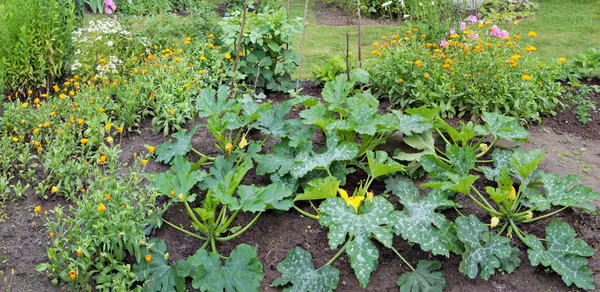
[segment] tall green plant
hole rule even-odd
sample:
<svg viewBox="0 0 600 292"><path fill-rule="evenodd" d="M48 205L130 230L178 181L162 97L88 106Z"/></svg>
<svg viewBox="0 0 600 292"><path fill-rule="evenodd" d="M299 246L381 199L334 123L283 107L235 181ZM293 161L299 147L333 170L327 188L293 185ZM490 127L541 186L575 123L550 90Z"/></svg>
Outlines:
<svg viewBox="0 0 600 292"><path fill-rule="evenodd" d="M71 34L76 23L75 6L71 0L0 0L0 9L0 55L6 60L0 63L1 67L0 82L12 90L23 93L28 89L44 87L48 88L53 81L58 79L63 75L67 59L71 50Z"/></svg>

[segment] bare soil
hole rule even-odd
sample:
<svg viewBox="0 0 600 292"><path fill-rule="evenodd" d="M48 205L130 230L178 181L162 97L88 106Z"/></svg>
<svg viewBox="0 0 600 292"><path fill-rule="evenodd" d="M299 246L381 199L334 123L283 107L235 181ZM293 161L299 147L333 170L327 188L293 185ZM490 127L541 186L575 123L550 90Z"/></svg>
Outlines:
<svg viewBox="0 0 600 292"><path fill-rule="evenodd" d="M37 265L47 261L46 248L49 238L45 231L41 217L32 217L34 206L41 205L44 210L52 208L57 204L67 205L63 198L40 199L29 190L25 198L8 202L4 210L8 216L6 222L0 222L0 278L0 290L21 291L63 291L64 288L52 286L50 280L46 275L35 271ZM264 270L264 277L261 283L261 291L281 291L269 285L280 275L275 267L284 259L287 251L298 245L312 253L316 267L323 266L337 251L328 248L327 230L311 219L306 218L292 210L285 213L266 212L249 231L234 240L218 245L219 251L227 256L237 244L246 243L256 248ZM600 143L600 136L588 134L600 131L600 124L593 123L583 126L571 117L568 109L554 117L546 118L541 125L528 127L532 137L524 149L544 148L546 157L541 166L543 170L563 175L574 173L582 176L581 182L600 193L600 147L595 143ZM446 291L528 291L573 291L574 287L566 287L558 275L542 267L532 267L527 258L526 250L517 238L512 240L513 246L521 248L521 266L512 274L496 274L488 281L467 278L458 271L460 257L453 255L448 258L437 256L421 251L419 247L396 238L393 245L413 265L423 259L436 259L442 262L442 272L446 280ZM399 291L395 283L400 274L409 270L389 249L379 246L380 255L379 266L372 276L368 287L361 290L345 255L333 264L341 271L337 291ZM566 211L552 218L562 220L572 225L580 236L596 250L600 247L600 217L576 211ZM152 235L166 240L171 261L175 261L191 256L203 243L164 225ZM151 131L149 119L142 124L139 134L126 137L121 141L122 153L120 158L125 169L130 162L134 152L143 152L147 144L158 145L166 140L162 135ZM194 147L205 154L214 155L213 138L203 126L193 138ZM180 205L173 205L165 215L165 219L192 230L186 213ZM483 221L489 220L478 208L463 198L459 197L465 213L474 213ZM600 254L596 253L590 260L589 266L593 271L596 282L600 284ZM541 237L549 221L542 221L529 227L528 231ZM267 178L250 173L243 183L265 184L269 182ZM160 172L168 170L167 166L149 161L147 167L148 172ZM359 171L348 177L348 188L352 189L362 177ZM305 93L315 95L320 92L320 88L310 83L304 83ZM251 214L242 214L234 224L243 225L251 219ZM384 191L383 182L374 182L376 194ZM286 98L278 95L269 95L277 104ZM456 218L456 211L447 211L448 218ZM299 205L306 210L311 210L309 204ZM501 143L501 147L513 146L508 143ZM251 139L262 139L256 133ZM579 132L579 127L587 127ZM16 271L11 276L11 269Z"/></svg>

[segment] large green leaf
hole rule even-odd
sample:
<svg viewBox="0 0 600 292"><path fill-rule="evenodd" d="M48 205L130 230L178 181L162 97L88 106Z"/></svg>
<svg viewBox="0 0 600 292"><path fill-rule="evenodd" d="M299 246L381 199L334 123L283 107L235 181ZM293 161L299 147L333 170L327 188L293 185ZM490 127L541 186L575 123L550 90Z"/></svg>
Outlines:
<svg viewBox="0 0 600 292"><path fill-rule="evenodd" d="M473 151L470 147L460 147L453 145L447 145L446 150L446 155L452 164L455 173L461 176L465 176L469 174L469 171L473 169L475 165L477 159Z"/></svg>
<svg viewBox="0 0 600 292"><path fill-rule="evenodd" d="M340 181L334 177L328 176L329 177L316 179L310 181L305 188L303 193L298 194L294 199L294 201L311 200L325 199L329 197L333 197L336 196L340 183Z"/></svg>
<svg viewBox="0 0 600 292"><path fill-rule="evenodd" d="M318 126L322 130L324 130L326 126L335 120L333 112L329 111L322 103L318 103L318 104L308 109L303 110L299 115L303 119L301 123L308 125L314 125Z"/></svg>
<svg viewBox="0 0 600 292"><path fill-rule="evenodd" d="M425 133L433 127L431 121L420 115L415 114L411 115L404 114L399 111L393 110L394 115L398 118L400 127L400 131L405 135L410 136L417 134Z"/></svg>
<svg viewBox="0 0 600 292"><path fill-rule="evenodd" d="M600 195L584 185L575 185L580 179L579 175L570 174L561 178L559 174L541 173L539 175L540 180L543 184L546 194L544 195L538 192L531 193L528 197L529 203L536 207L536 211L544 211L549 209L553 206L563 206L580 208L590 212L595 213L597 209L589 203L600 199Z"/></svg>
<svg viewBox="0 0 600 292"><path fill-rule="evenodd" d="M339 112L345 112L344 106L346 99L351 92L354 87L355 83L353 82L348 82L346 74L339 75L333 80L326 83L322 91L322 96L323 100L330 104L327 109Z"/></svg>
<svg viewBox="0 0 600 292"><path fill-rule="evenodd" d="M255 127L260 130L263 134L272 135L277 138L286 137L291 133L296 131L300 127L300 122L296 119L285 119L285 115L286 115L291 111L292 107L292 101L285 101L278 106L273 108L269 111L262 113L258 119Z"/></svg>
<svg viewBox="0 0 600 292"><path fill-rule="evenodd" d="M332 197L325 200L320 206L320 214L319 223L324 226L329 228L328 236L330 248L334 249L345 241L347 235L352 236L353 240L349 244L346 252L349 256L351 264L360 283L361 287L366 287L371 273L377 268L378 254L378 250L373 244L370 239L372 235L386 246L391 246L392 242L392 234L391 225L394 219L394 206L384 198L377 196L370 201L364 202L364 206L360 208L358 214L353 207L348 205L345 200L339 197Z"/></svg>
<svg viewBox="0 0 600 292"><path fill-rule="evenodd" d="M515 151L510 159L511 166L513 167L518 175L517 176L520 180L523 185L527 185L531 177L531 175L537 168L538 164L544 159L543 150L539 149L533 150L529 152L525 152L519 149Z"/></svg>
<svg viewBox="0 0 600 292"><path fill-rule="evenodd" d="M594 278L591 271L587 266L587 261L586 257L592 256L594 252L582 239L576 238L576 232L566 223L555 220L550 223L546 229L546 249L538 238L532 235L526 236L524 242L529 246L528 255L531 265L536 266L540 264L547 267L551 267L555 272L562 276L562 280L569 286L573 284L580 288L590 290L595 288Z"/></svg>
<svg viewBox="0 0 600 292"><path fill-rule="evenodd" d="M462 256L462 260L459 267L459 271L473 280L479 272L482 279L487 280L495 273L495 270L502 267L502 260L511 258L512 252L509 239L499 236L492 232L488 232L488 227L480 222L473 214L466 217L460 217L456 219L457 231L458 237L464 244L466 249ZM481 271L478 270L481 266Z"/></svg>
<svg viewBox="0 0 600 292"><path fill-rule="evenodd" d="M414 271L403 273L395 283L400 287L400 292L441 292L444 290L446 283L442 273L436 270L440 269L441 265L439 261L435 261L421 260Z"/></svg>
<svg viewBox="0 0 600 292"><path fill-rule="evenodd" d="M290 283L293 285L282 290L285 292L326 292L336 290L339 279L339 270L330 265L315 269L312 261L312 257L310 253L299 247L288 251L285 259L277 265L277 270L283 275L273 282L271 286L284 286Z"/></svg>
<svg viewBox="0 0 600 292"><path fill-rule="evenodd" d="M290 172L294 177L298 178L302 177L312 170L317 169L328 169L333 162L336 161L352 160L358 153L358 148L355 142L343 142L339 143L339 139L328 137L327 144L327 148L325 152L319 154L315 153L309 153L305 152L301 153L297 156L293 167Z"/></svg>
<svg viewBox="0 0 600 292"><path fill-rule="evenodd" d="M499 138L511 141L520 142L527 142L529 136L529 132L519 124L518 120L513 117L509 117L496 113L483 113L481 118L486 124L482 126L478 124L475 128L476 132L481 135L493 135Z"/></svg>
<svg viewBox="0 0 600 292"><path fill-rule="evenodd" d="M172 159L174 157L178 155L184 156L189 152L192 147L191 141L192 137L196 132L202 125L200 123L195 126L187 131L179 131L171 136L177 140L174 142L169 141L163 143L155 149L157 154L156 161L159 162L169 163Z"/></svg>
<svg viewBox="0 0 600 292"><path fill-rule="evenodd" d="M231 253L228 259L222 264L221 260L217 254L200 249L192 256L188 260L191 266L196 269L192 280L193 287L202 291L225 291L227 292L258 291L260 287L260 282L263 277L263 267L257 257L256 251L250 246L246 244L239 244Z"/></svg>
<svg viewBox="0 0 600 292"><path fill-rule="evenodd" d="M225 111L229 110L233 108L236 100L229 99L229 86L220 86L218 92L212 88L209 87L201 89L199 96L196 100L196 107L199 116L205 118L211 116L218 116Z"/></svg>
<svg viewBox="0 0 600 292"><path fill-rule="evenodd" d="M500 149L501 148L495 148L492 154L492 160L494 167L481 166L480 168L482 169L485 176L488 180L493 181L498 181L500 177L500 172L503 167L506 167L514 173L515 172L511 165L510 160L513 154L513 151Z"/></svg>
<svg viewBox="0 0 600 292"><path fill-rule="evenodd" d="M247 212L261 212L270 209L275 209L285 211L289 210L292 206L292 202L291 198L292 194L292 190L280 184L271 184L265 187L259 187L252 185L242 185L237 188L237 193L239 197L239 200L236 199L230 206L232 210L240 210Z"/></svg>
<svg viewBox="0 0 600 292"><path fill-rule="evenodd" d="M425 132L411 135L404 138L404 142L411 147L422 151L415 153L407 153L401 151L394 156L394 158L399 160L406 161L419 161L422 156L428 154L435 154L435 149L433 136L431 131L427 131Z"/></svg>
<svg viewBox="0 0 600 292"><path fill-rule="evenodd" d="M294 167L296 163L296 156L300 156L300 153L306 153L303 155L309 155L308 153L312 152L312 143L309 149L305 143L300 147L296 148L289 145L290 141L289 139L282 139L282 142L273 146L270 153L256 157L257 164L257 168L256 170L257 174L262 175L269 173L276 173L280 176L283 176L290 172Z"/></svg>
<svg viewBox="0 0 600 292"><path fill-rule="evenodd" d="M154 175L154 180L153 185L161 194L166 195L170 194L171 192L175 195L183 194L187 196L190 190L207 175L204 171L196 170L192 171L192 166L187 159L181 156L176 156L173 160L173 165L169 171L162 173L158 173ZM189 199L194 199L193 197L189 197Z"/></svg>
<svg viewBox="0 0 600 292"><path fill-rule="evenodd" d="M391 159L385 151L375 151L377 152L370 151L366 152L370 174L374 178L380 177L386 175L391 175L397 172L404 170L404 166Z"/></svg>
<svg viewBox="0 0 600 292"><path fill-rule="evenodd" d="M190 264L185 260L179 260L169 267L166 255L167 249L165 242L162 239L154 238L148 242L147 248L142 249L141 256L138 263L134 264L133 269L137 277L140 281L144 281L144 291L151 292L157 291L164 292L176 290L177 291L185 291L185 278L190 275ZM148 254L151 258L149 262L145 261Z"/></svg>
<svg viewBox="0 0 600 292"><path fill-rule="evenodd" d="M362 104L355 108L352 108L349 114L348 122L354 126L354 131L360 134L365 134L370 136L374 136L376 134L377 130L378 119L377 108L371 107L365 104Z"/></svg>
<svg viewBox="0 0 600 292"><path fill-rule="evenodd" d="M420 196L415 186L406 178L404 178L406 189L398 195L400 202L404 207L402 211L396 213L396 217L394 227L395 233L402 236L406 240L419 244L422 250L426 251L430 251L435 255L442 255L449 256L449 251L454 250L453 245L456 240L446 240L457 236L452 233L453 229L449 227L449 222L444 215L436 212L436 210L451 207L455 205L453 201L447 199L446 195L440 190L433 190L426 196Z"/></svg>

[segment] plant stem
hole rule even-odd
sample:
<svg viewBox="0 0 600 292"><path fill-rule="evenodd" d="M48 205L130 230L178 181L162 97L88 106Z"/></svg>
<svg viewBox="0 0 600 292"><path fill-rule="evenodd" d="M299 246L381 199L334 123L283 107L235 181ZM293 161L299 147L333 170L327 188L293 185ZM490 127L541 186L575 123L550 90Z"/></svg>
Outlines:
<svg viewBox="0 0 600 292"><path fill-rule="evenodd" d="M205 158L209 160L215 160L215 158L210 156L205 155L200 152L197 150L193 148L191 148L191 151L198 155L199 156L203 158Z"/></svg>
<svg viewBox="0 0 600 292"><path fill-rule="evenodd" d="M201 249L206 249L210 243L210 241L208 240L206 241L205 241L203 245L202 244Z"/></svg>
<svg viewBox="0 0 600 292"><path fill-rule="evenodd" d="M208 239L199 235L195 234L180 227L164 219L163 220L164 222L177 230L182 232L190 236L194 237L198 239L207 241Z"/></svg>
<svg viewBox="0 0 600 292"><path fill-rule="evenodd" d="M195 215L191 209L187 201L183 201L185 207L187 212L194 223L197 224L198 227L203 226L205 225L201 223Z"/></svg>
<svg viewBox="0 0 600 292"><path fill-rule="evenodd" d="M297 75L296 87L295 89L297 94L299 91L300 75L303 58L302 59L303 54L303 50L305 39L305 33L307 25L307 15L309 0L305 0L304 15L304 21L303 25L302 34L299 52L299 61L297 71ZM289 17L289 12L288 14L288 19Z"/></svg>
<svg viewBox="0 0 600 292"><path fill-rule="evenodd" d="M334 257L327 262L324 266L332 265L343 253L346 249L348 244L352 241L353 237L354 236L351 236L342 247L334 256Z"/></svg>
<svg viewBox="0 0 600 292"><path fill-rule="evenodd" d="M229 258L220 254L216 248L215 238L213 237L210 238L211 249L213 253L217 254L220 258L225 259Z"/></svg>
<svg viewBox="0 0 600 292"><path fill-rule="evenodd" d="M240 211L239 209L235 211L231 216L221 227L225 229L229 227L230 225L236 217Z"/></svg>
<svg viewBox="0 0 600 292"><path fill-rule="evenodd" d="M303 210L295 205L293 205L293 208L303 215L307 217L315 220L319 220L319 218L315 215L313 215Z"/></svg>
<svg viewBox="0 0 600 292"><path fill-rule="evenodd" d="M469 193L466 194L466 195L479 206L487 212L491 214L492 215L499 217L505 217L504 214L497 212L496 210L490 209L484 205L480 202L474 197Z"/></svg>
<svg viewBox="0 0 600 292"><path fill-rule="evenodd" d="M401 254L392 246L388 247L393 250L393 251L407 266L413 271L415 271L415 269Z"/></svg>
<svg viewBox="0 0 600 292"><path fill-rule="evenodd" d="M485 198L475 187L471 185L471 189L473 189L480 199L484 200L483 201L487 206L488 207L494 211L497 212L489 202Z"/></svg>
<svg viewBox="0 0 600 292"><path fill-rule="evenodd" d="M242 234L254 224L258 219L262 213L263 212L259 212L248 224L237 232L233 234L226 237L216 237L216 240L219 241L226 241L231 240L241 235Z"/></svg>
<svg viewBox="0 0 600 292"><path fill-rule="evenodd" d="M500 230L497 234L498 235L500 235L505 231L509 224L508 220L507 223L506 221Z"/></svg>
<svg viewBox="0 0 600 292"><path fill-rule="evenodd" d="M517 235L522 242L525 243L524 237L523 235L516 225L512 220L513 219L509 219L510 224Z"/></svg>
<svg viewBox="0 0 600 292"><path fill-rule="evenodd" d="M520 221L523 223L530 223L546 218L554 215L570 207L564 207L559 209L544 215L534 218L527 220Z"/></svg>
<svg viewBox="0 0 600 292"><path fill-rule="evenodd" d="M443 134L437 127L436 130L438 134L446 143L447 144L448 144L452 145L453 144L449 142Z"/></svg>
<svg viewBox="0 0 600 292"><path fill-rule="evenodd" d="M246 21L246 17L248 5L244 2L243 11L243 16L238 40L237 44L236 53L236 57L233 70L233 76L231 84L230 92L230 96L233 94L234 90L233 90L236 86L236 73L239 60L239 53L241 49L241 45L243 36L243 33Z"/></svg>
<svg viewBox="0 0 600 292"><path fill-rule="evenodd" d="M217 218L217 220L214 224L214 228L218 227L226 213L227 212L226 209L227 208L226 205L222 207L220 212Z"/></svg>

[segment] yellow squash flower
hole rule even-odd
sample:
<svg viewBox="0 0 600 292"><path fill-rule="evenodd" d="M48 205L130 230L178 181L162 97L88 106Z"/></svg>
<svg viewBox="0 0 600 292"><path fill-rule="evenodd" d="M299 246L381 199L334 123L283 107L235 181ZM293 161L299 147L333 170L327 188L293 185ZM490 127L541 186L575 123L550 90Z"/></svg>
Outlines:
<svg viewBox="0 0 600 292"><path fill-rule="evenodd" d="M507 200L511 200L511 201L516 199L516 190L513 185L512 187L511 185L511 189L507 198L509 199Z"/></svg>
<svg viewBox="0 0 600 292"><path fill-rule="evenodd" d="M246 135L244 134L241 139L241 140L238 145L240 149L244 149L248 144L247 140L246 139Z"/></svg>
<svg viewBox="0 0 600 292"><path fill-rule="evenodd" d="M484 153L488 151L489 150L489 146L487 144L483 143L482 142L479 146L479 149Z"/></svg>
<svg viewBox="0 0 600 292"><path fill-rule="evenodd" d="M233 145L230 143L228 143L225 148L225 149L228 155L229 154L230 154L233 148Z"/></svg>
<svg viewBox="0 0 600 292"><path fill-rule="evenodd" d="M346 201L346 203L354 208L356 213L358 213L358 209L361 203L365 198L364 196L357 196L349 197L347 192L343 189L340 188L338 191L341 197Z"/></svg>
<svg viewBox="0 0 600 292"><path fill-rule="evenodd" d="M493 228L495 227L499 224L499 220L500 221L498 217L495 216L491 218L490 227Z"/></svg>
<svg viewBox="0 0 600 292"><path fill-rule="evenodd" d="M528 211L526 215L526 219L529 220L533 218L533 214L532 211Z"/></svg>

